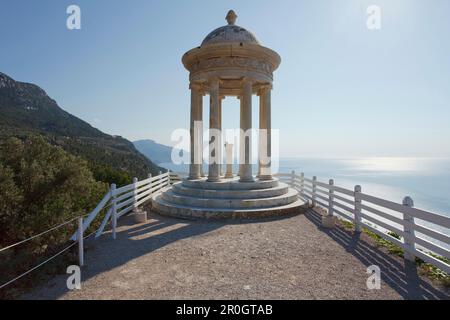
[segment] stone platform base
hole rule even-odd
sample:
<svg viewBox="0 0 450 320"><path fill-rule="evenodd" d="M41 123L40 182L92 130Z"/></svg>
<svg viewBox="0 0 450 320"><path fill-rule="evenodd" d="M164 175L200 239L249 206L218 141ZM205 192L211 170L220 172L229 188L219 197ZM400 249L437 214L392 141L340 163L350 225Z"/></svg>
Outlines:
<svg viewBox="0 0 450 320"><path fill-rule="evenodd" d="M308 207L299 199L297 191L286 184L280 182L276 179L267 181L239 182L237 177L231 179L224 179L217 183L209 182L205 179L193 180L184 180L166 189L152 199L153 209L159 214L188 219L249 219L273 217L300 213Z"/></svg>

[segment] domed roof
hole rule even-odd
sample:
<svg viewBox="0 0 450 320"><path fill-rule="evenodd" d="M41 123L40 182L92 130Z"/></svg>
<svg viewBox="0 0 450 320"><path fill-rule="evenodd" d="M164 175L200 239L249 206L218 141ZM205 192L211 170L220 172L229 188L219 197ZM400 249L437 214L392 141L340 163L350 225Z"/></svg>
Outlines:
<svg viewBox="0 0 450 320"><path fill-rule="evenodd" d="M202 42L201 46L212 44L221 43L229 43L234 42L243 43L247 43L260 44L254 35L254 34L242 27L235 25L235 23L237 16L233 10L230 10L227 15L226 18L228 25L218 28L211 32Z"/></svg>

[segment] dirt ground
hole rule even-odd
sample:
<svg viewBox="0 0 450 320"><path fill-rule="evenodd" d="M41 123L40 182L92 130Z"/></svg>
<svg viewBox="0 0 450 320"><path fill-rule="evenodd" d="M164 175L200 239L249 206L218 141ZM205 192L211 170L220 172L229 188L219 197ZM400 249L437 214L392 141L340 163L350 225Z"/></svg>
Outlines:
<svg viewBox="0 0 450 320"><path fill-rule="evenodd" d="M86 266L82 268L82 290L68 290L66 286L67 275L59 275L43 286L26 295L23 299L449 299L448 290L438 287L427 280L419 277L414 266L375 247L368 237L338 228L331 230L321 229L320 214L310 209L306 214L287 217L282 219L247 222L232 222L189 221L163 217L150 213L148 223L135 225L130 217L121 218L117 239L113 240L109 232L104 234L100 239L87 241ZM378 265L381 271L381 289L369 290L366 284L368 277L367 266Z"/></svg>

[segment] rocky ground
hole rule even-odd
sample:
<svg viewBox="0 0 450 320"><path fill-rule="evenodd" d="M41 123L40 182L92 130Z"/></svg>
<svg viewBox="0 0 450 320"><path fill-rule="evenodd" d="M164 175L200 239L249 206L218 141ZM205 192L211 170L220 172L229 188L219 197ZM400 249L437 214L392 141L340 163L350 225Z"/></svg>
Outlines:
<svg viewBox="0 0 450 320"><path fill-rule="evenodd" d="M99 240L89 241L86 256L86 265L82 270L82 290L69 291L66 287L67 275L61 275L22 298L29 299L449 299L448 291L418 276L414 267L374 246L370 239L363 234L359 236L340 228L329 230L320 228L320 214L310 209L306 214L288 217L283 219L235 223L200 221L190 221L167 218L150 213L148 223L135 225L129 216L120 220L120 227L117 239L113 240L108 232ZM368 276L366 268L371 265L378 265L381 270L382 283L380 290L368 290L366 283Z"/></svg>

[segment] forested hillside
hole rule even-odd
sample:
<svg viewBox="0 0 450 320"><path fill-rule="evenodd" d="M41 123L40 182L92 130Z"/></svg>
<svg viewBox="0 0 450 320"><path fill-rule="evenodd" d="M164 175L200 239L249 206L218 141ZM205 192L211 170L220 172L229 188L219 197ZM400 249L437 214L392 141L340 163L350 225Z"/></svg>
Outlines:
<svg viewBox="0 0 450 320"><path fill-rule="evenodd" d="M145 178L149 173L156 174L162 169L137 151L131 142L121 137L108 135L93 127L86 122L70 114L59 107L56 102L52 99L39 87L35 85L16 81L0 72L0 141L12 136L23 140L27 137L41 135L50 143L61 147L68 152L86 159L91 170L97 180L122 184L130 182L132 177Z"/></svg>

